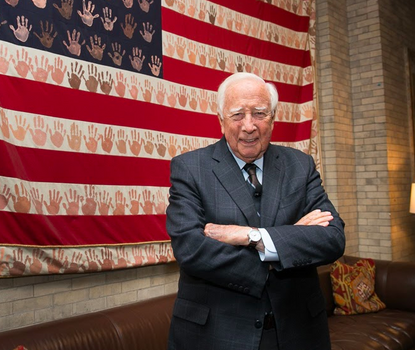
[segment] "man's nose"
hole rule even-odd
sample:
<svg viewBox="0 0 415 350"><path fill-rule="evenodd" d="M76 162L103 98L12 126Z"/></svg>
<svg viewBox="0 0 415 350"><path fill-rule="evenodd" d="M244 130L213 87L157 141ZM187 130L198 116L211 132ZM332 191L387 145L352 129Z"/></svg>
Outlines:
<svg viewBox="0 0 415 350"><path fill-rule="evenodd" d="M249 133L251 133L256 130L255 120L252 116L251 113L246 113L244 119L243 118L243 123L242 130L245 131Z"/></svg>

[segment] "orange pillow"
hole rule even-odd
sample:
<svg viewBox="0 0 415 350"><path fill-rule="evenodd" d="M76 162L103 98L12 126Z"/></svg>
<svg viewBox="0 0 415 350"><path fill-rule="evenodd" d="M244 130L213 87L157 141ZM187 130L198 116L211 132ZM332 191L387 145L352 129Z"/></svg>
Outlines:
<svg viewBox="0 0 415 350"><path fill-rule="evenodd" d="M384 309L386 306L375 293L375 264L373 259L361 259L352 266L337 261L332 264L330 274L335 306L334 315L349 315L375 312Z"/></svg>

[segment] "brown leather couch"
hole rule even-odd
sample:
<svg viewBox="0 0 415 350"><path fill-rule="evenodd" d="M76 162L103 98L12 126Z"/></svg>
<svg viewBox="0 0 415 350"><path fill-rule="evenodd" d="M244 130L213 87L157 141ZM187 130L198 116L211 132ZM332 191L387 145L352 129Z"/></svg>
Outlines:
<svg viewBox="0 0 415 350"><path fill-rule="evenodd" d="M332 346L332 350L392 350L396 349L403 350L415 350L415 263L375 260L376 272L375 291L381 300L386 304L387 308L376 313L347 316L333 316L334 305L330 277L330 266L324 266L319 268L320 283L326 299L326 309L329 316L329 324ZM352 266L360 258L348 256L343 256L341 261Z"/></svg>
<svg viewBox="0 0 415 350"><path fill-rule="evenodd" d="M97 312L4 332L0 332L0 350L12 350L19 345L23 345L29 350L166 350L169 327L175 295L169 295L146 301ZM319 267L320 282L327 301L327 310L333 350L386 350L415 350L415 263L393 262L376 260L376 292L382 301L386 302L387 308L377 313L351 316L333 316L334 305L331 287L329 266ZM356 257L344 256L341 261L351 264L357 261Z"/></svg>

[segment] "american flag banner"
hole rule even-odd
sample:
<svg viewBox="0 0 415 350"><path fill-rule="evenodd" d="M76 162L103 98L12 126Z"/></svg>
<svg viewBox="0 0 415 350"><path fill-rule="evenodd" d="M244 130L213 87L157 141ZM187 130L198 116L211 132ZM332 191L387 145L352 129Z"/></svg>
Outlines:
<svg viewBox="0 0 415 350"><path fill-rule="evenodd" d="M314 69L315 37L315 15L314 0L211 0L0 0L0 277L91 272L104 271L170 262L174 258L165 227L165 211L168 204L169 166L171 157L216 142L221 136L216 110L216 90L226 77L235 72L252 72L275 84L280 95L272 142L296 148L312 155L320 167Z"/></svg>

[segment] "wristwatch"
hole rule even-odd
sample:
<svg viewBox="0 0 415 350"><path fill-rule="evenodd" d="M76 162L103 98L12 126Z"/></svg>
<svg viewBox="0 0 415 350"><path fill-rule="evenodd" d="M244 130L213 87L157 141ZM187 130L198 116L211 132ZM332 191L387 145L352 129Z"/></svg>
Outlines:
<svg viewBox="0 0 415 350"><path fill-rule="evenodd" d="M250 232L248 234L248 247L255 247L262 238L260 231L256 228L251 228Z"/></svg>

